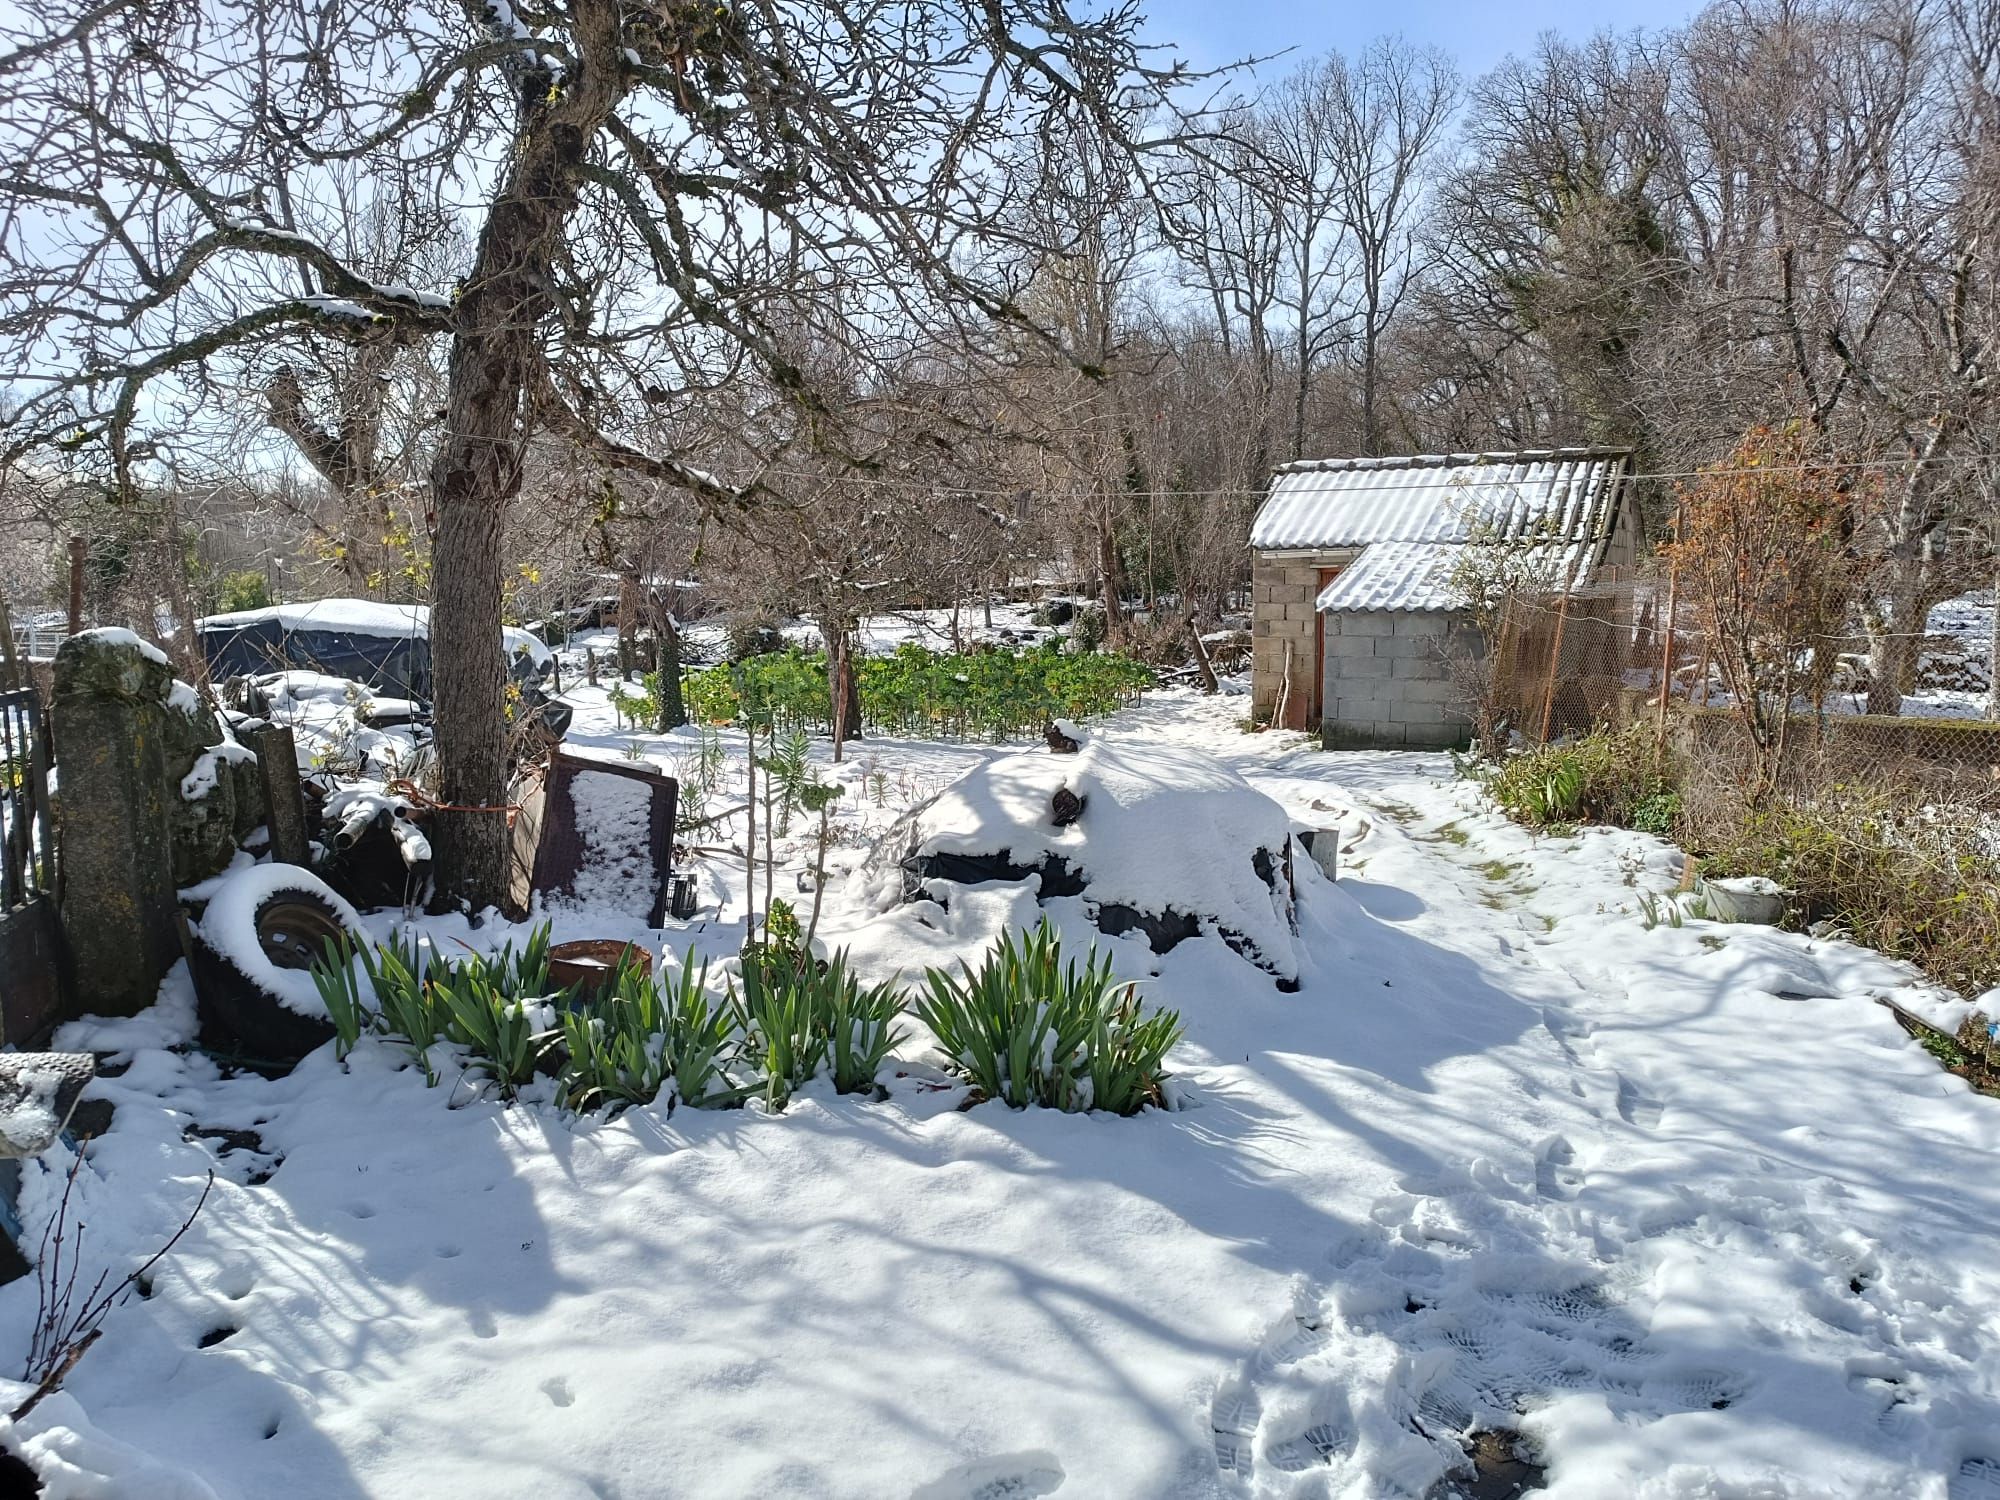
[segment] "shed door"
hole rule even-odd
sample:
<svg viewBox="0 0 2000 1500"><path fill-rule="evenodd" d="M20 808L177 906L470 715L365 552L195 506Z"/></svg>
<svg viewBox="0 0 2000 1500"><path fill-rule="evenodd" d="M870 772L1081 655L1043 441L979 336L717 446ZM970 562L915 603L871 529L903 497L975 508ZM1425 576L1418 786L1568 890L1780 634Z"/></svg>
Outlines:
<svg viewBox="0 0 2000 1500"><path fill-rule="evenodd" d="M1305 697L1308 707L1306 723L1298 727L1310 730L1316 729L1329 707L1324 701L1325 658L1324 637L1324 614L1315 610L1313 667L1309 690ZM1340 567L1323 567L1318 570L1315 598L1344 570Z"/></svg>

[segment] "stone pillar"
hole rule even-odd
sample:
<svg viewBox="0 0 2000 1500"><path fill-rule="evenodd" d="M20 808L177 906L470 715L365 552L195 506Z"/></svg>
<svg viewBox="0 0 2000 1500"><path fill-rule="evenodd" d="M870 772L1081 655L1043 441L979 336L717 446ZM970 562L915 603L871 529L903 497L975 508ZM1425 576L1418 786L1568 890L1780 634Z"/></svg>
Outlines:
<svg viewBox="0 0 2000 1500"><path fill-rule="evenodd" d="M153 1003L162 976L184 953L174 876L170 800L176 793L165 766L166 708L174 677L164 655L126 631L98 629L69 637L58 650L54 671L52 729L57 761L56 819L63 884L62 918L74 960L77 1001L87 1012L131 1015Z"/></svg>

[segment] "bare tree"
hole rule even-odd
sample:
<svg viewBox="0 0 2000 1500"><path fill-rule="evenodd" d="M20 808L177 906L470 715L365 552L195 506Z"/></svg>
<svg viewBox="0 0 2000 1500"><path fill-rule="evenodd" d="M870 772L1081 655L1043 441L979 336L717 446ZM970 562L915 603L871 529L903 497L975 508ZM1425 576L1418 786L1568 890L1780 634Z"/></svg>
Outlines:
<svg viewBox="0 0 2000 1500"><path fill-rule="evenodd" d="M1355 63L1327 69L1326 92L1334 143L1331 157L1335 201L1344 226L1352 272L1355 335L1360 345L1362 452L1380 455L1384 437L1379 410L1383 340L1431 253L1417 231L1428 171L1455 105L1456 79L1451 65L1438 51L1417 49L1393 38L1374 43Z"/></svg>
<svg viewBox="0 0 2000 1500"><path fill-rule="evenodd" d="M839 288L848 341L878 364L896 359L898 324L1031 325L991 249L1022 182L1010 166L1013 142L1066 122L1119 131L1181 75L1145 64L1131 6L1084 18L1058 0L874 0L858 5L625 6L602 0L335 8L294 0L145 5L134 0L31 0L0 42L8 105L0 186L0 330L18 367L43 370L10 418L5 454L61 442L101 452L118 485L229 398L220 365L331 338L361 349L439 342L447 372L429 478L441 797L462 810L439 823L439 870L452 893L478 907L500 898L506 874L503 670L493 639L502 614L502 517L536 432L560 432L610 466L674 484L711 506L736 506L760 492L754 472L727 481L675 454L637 447L623 418L725 379L746 360L765 369L802 439L838 451L839 438L773 329L796 317L802 289ZM340 212L339 184L358 167L413 201L461 214L472 248L455 286L412 286L368 273L315 228Z"/></svg>

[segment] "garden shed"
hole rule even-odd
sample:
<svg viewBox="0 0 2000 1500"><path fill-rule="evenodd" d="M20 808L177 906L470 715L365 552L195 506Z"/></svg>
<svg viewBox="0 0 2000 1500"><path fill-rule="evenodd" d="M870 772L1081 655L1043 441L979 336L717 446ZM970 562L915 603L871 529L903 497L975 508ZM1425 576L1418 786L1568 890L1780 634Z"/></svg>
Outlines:
<svg viewBox="0 0 2000 1500"><path fill-rule="evenodd" d="M1642 532L1631 481L1631 455L1622 449L1558 450L1307 461L1280 466L1253 524L1253 713L1296 730L1319 728L1329 747L1440 747L1463 742L1472 722L1464 686L1453 678L1452 658L1479 647L1454 579L1468 544L1542 552L1558 589L1582 593L1637 560Z"/></svg>

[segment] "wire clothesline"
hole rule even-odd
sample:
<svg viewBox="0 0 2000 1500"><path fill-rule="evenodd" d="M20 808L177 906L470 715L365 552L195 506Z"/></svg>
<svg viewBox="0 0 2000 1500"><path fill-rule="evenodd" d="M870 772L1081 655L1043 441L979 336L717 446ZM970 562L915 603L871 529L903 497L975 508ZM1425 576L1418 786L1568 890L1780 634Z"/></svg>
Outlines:
<svg viewBox="0 0 2000 1500"><path fill-rule="evenodd" d="M1919 459L1876 459L1801 465L1714 467L1683 470L1636 470L1623 477L1635 481L1672 481L1743 476L1851 472L1856 470L1905 471L1961 465L2000 465L2000 458L1975 453ZM1469 463L1414 471L1433 477L1405 482L1373 482L1366 486L1373 493L1436 489L1443 483L1474 489L1493 487L1543 487L1548 480L1507 478L1504 471L1522 465L1497 462L1487 465ZM1116 486L1107 492L1112 499L1214 499L1263 497L1271 492L1268 486L1131 490ZM917 481L860 474L816 474L774 467L762 470L759 475L826 484L853 484L902 489L915 487ZM1013 500L1037 494L1037 486L1026 484L1005 488L986 488L950 484L935 487L951 495ZM1588 460L1586 454L1565 455L1559 452L1548 457L1522 460L1521 464ZM1357 468L1293 471L1360 474L1399 472L1389 466L1380 471ZM1436 476L1448 472L1453 476L1443 480ZM1491 468L1491 477L1477 472Z"/></svg>

